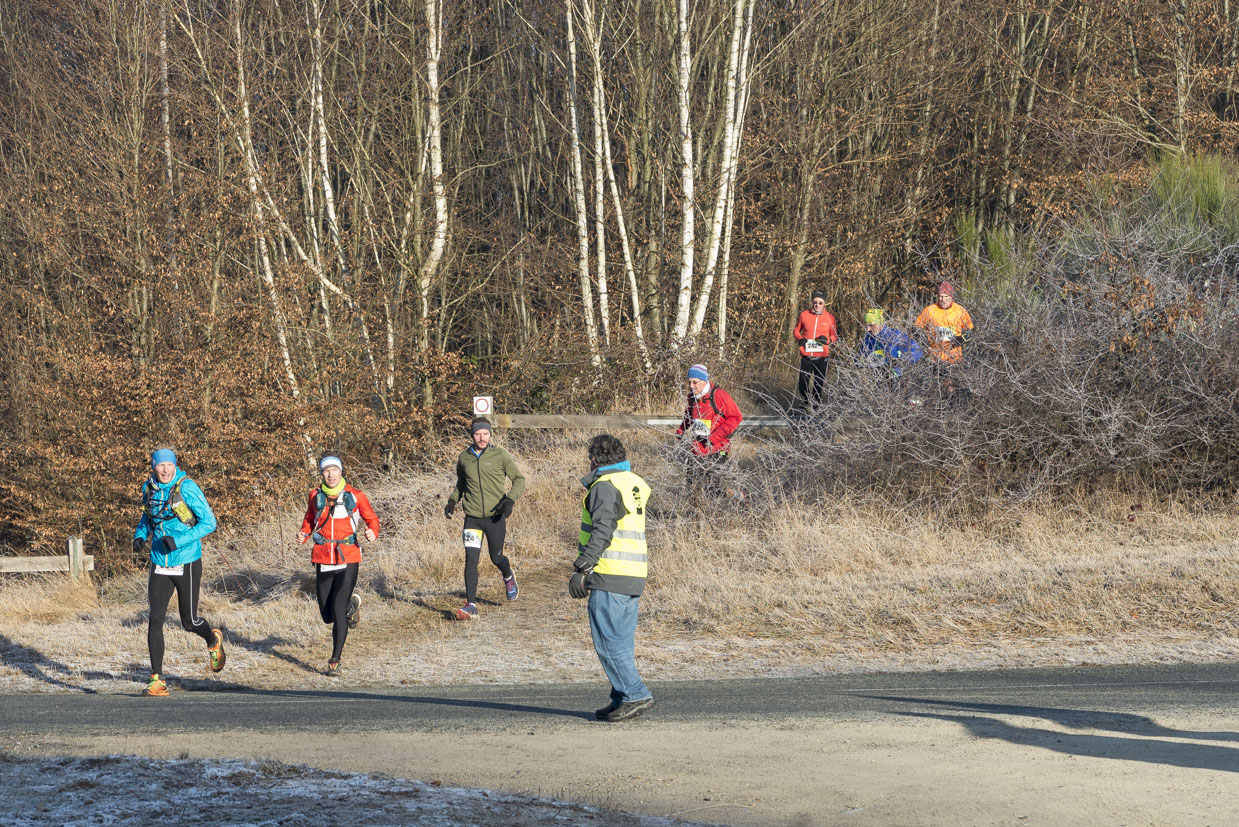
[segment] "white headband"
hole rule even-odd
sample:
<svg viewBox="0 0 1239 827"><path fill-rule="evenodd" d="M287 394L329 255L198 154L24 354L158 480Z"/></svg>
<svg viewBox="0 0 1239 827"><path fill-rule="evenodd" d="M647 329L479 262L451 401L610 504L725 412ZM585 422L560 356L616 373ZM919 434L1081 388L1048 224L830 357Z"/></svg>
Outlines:
<svg viewBox="0 0 1239 827"><path fill-rule="evenodd" d="M334 466L342 470L342 463L340 459L334 456L328 456L321 459L319 466L320 473L328 467Z"/></svg>

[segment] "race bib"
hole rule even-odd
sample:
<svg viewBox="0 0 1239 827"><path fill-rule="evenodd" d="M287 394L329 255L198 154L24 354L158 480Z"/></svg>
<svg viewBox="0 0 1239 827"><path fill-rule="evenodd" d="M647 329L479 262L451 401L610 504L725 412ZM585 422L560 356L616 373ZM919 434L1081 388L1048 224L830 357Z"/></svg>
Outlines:
<svg viewBox="0 0 1239 827"><path fill-rule="evenodd" d="M320 564L319 569L320 573L332 572L342 570L346 568L348 564L346 563L342 563L340 564Z"/></svg>
<svg viewBox="0 0 1239 827"><path fill-rule="evenodd" d="M804 347L805 353L820 353L824 351L824 346L816 340L810 340L805 343Z"/></svg>
<svg viewBox="0 0 1239 827"><path fill-rule="evenodd" d="M709 437L711 430L711 420L693 419L692 431L694 436L704 438Z"/></svg>
<svg viewBox="0 0 1239 827"><path fill-rule="evenodd" d="M172 566L162 566L156 565L154 570L156 574L170 576L181 576L184 572L184 565Z"/></svg>
<svg viewBox="0 0 1239 827"><path fill-rule="evenodd" d="M955 332L953 328L944 326L941 326L937 328L938 337L939 341L944 343L949 342L954 338Z"/></svg>
<svg viewBox="0 0 1239 827"><path fill-rule="evenodd" d="M471 548L480 549L482 544L482 531L474 529L463 529L463 541L465 548Z"/></svg>

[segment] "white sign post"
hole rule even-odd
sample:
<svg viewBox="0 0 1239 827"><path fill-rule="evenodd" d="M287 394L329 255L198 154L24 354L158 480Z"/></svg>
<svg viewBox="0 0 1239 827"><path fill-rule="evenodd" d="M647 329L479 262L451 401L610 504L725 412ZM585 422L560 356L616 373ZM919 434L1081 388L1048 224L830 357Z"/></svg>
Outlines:
<svg viewBox="0 0 1239 827"><path fill-rule="evenodd" d="M473 416L490 416L493 412L493 397L489 396L473 396Z"/></svg>

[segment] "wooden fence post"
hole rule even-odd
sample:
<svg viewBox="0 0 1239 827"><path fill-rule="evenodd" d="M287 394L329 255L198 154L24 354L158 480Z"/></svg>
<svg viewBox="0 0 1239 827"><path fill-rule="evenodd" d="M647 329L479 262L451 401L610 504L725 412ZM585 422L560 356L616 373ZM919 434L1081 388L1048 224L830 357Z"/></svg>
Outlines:
<svg viewBox="0 0 1239 827"><path fill-rule="evenodd" d="M83 538L75 536L69 538L67 544L68 548L69 568L70 576L75 579L80 578L84 573L84 543Z"/></svg>

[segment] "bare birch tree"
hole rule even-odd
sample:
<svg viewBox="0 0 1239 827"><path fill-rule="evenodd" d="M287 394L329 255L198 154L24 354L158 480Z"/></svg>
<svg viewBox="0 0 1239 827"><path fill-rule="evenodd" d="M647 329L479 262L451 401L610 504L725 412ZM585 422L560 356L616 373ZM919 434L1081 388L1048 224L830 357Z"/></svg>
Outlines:
<svg viewBox="0 0 1239 827"><path fill-rule="evenodd" d="M573 0L565 0L567 41L569 60L569 111L571 162L571 182L577 230L578 252L578 271L584 320L591 363L596 369L602 366L598 348L598 337L594 317L594 307L590 274L588 217L585 198L585 188L577 110L577 55L573 17Z"/></svg>

